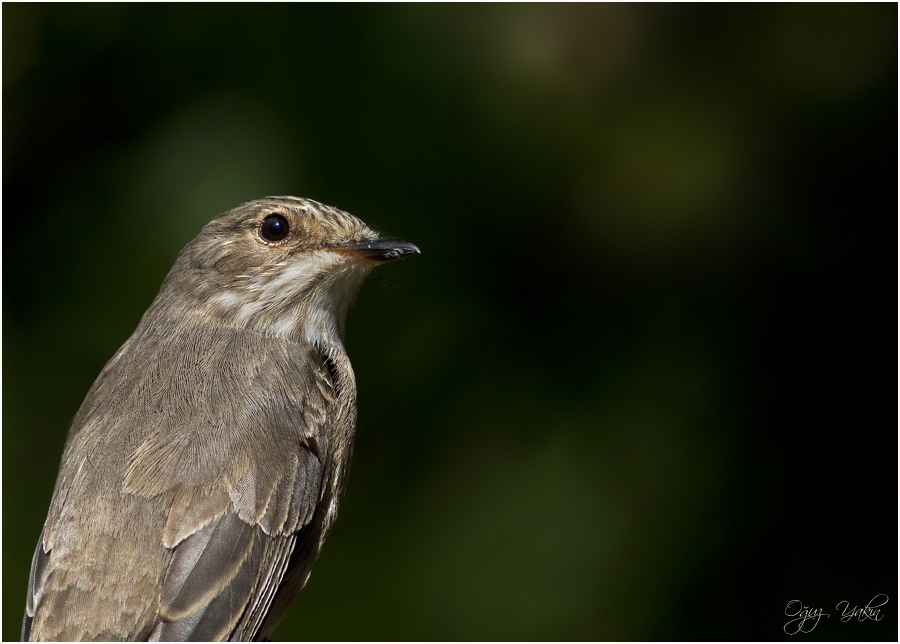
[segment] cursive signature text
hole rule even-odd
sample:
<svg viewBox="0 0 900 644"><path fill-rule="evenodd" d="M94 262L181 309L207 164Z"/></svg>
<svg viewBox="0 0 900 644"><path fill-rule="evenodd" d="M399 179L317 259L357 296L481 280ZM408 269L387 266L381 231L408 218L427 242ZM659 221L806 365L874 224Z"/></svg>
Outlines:
<svg viewBox="0 0 900 644"><path fill-rule="evenodd" d="M811 632L817 625L821 617L829 617L830 615L824 613L822 608L814 609L808 606L803 605L800 600L790 600L785 609L785 615L794 618L788 621L783 628L784 632L789 635L793 635L800 632L805 633Z"/></svg>
<svg viewBox="0 0 900 644"><path fill-rule="evenodd" d="M841 621L846 622L854 618L861 622L870 619L874 621L881 621L882 617L878 609L886 604L890 598L885 594L878 594L863 607L858 609L855 605L850 611L848 601L844 600L838 603L836 608L842 613Z"/></svg>
<svg viewBox="0 0 900 644"><path fill-rule="evenodd" d="M784 632L789 635L795 635L799 633L807 634L813 631L818 624L820 619L831 617L821 608L813 608L804 604L799 600L792 600L787 603L784 614L791 619L783 627ZM883 619L880 609L888 603L889 597L885 594L877 594L865 606L861 607L854 606L851 610L849 601L843 600L838 603L836 609L841 613L841 622L847 622L854 618L860 622L871 620L877 622Z"/></svg>

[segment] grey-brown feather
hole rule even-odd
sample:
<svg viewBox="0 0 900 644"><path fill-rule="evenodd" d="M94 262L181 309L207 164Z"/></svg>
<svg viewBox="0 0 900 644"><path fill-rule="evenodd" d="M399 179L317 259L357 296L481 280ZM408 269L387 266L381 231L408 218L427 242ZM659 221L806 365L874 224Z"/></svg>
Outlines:
<svg viewBox="0 0 900 644"><path fill-rule="evenodd" d="M346 261L307 276L299 261L315 267L319 249L378 236L350 215L305 199L272 198L243 205L213 221L185 248L133 335L103 369L74 419L66 445L51 508L33 560L22 638L40 640L252 639L269 635L307 579L335 515L351 452L356 413L354 376L342 344L346 312L370 265ZM253 239L262 216L283 212L301 236L294 246L267 246ZM301 285L283 278L289 269L301 277Z"/></svg>

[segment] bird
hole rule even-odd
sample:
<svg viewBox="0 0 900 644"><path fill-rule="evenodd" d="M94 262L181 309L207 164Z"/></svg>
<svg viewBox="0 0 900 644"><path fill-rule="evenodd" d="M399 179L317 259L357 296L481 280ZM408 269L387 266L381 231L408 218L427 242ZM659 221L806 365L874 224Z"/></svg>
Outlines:
<svg viewBox="0 0 900 644"><path fill-rule="evenodd" d="M103 368L71 423L48 515L33 555L22 630L22 640L243 641L268 638L307 580L337 513L351 458L356 421L356 381L344 344L347 313L364 279L376 265L421 253L416 245L377 233L351 214L309 199L281 195L249 201L215 218L183 249L135 331Z"/></svg>

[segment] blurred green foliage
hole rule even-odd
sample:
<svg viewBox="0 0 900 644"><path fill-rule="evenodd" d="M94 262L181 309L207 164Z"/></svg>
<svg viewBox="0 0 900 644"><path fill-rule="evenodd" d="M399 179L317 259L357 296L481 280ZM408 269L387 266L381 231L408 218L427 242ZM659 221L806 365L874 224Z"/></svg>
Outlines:
<svg viewBox="0 0 900 644"><path fill-rule="evenodd" d="M209 219L241 202L274 193L305 196L348 210L375 227L419 244L423 256L378 270L351 311L347 342L359 385L359 422L354 467L342 512L308 586L274 637L315 640L514 640L781 639L789 599L828 609L844 598L859 605L897 588L896 422L896 374L897 6L892 4L715 5L47 5L3 4L3 638L17 639L31 555L49 504L67 426L97 373L135 327L179 250ZM823 620L812 636L824 639L896 640L896 609L877 624Z"/></svg>

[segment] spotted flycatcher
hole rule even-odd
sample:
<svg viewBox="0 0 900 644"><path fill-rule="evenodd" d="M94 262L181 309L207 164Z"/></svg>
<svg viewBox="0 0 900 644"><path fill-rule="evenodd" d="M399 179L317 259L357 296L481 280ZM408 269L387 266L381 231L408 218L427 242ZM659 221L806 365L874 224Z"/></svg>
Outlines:
<svg viewBox="0 0 900 644"><path fill-rule="evenodd" d="M308 578L337 511L351 456L356 416L356 382L343 342L347 313L366 275L378 264L420 252L413 244L379 235L350 214L305 198L275 197L248 202L216 218L182 251L136 330L99 374L71 425L50 510L33 557L22 635L25 640L250 640L268 637Z"/></svg>

